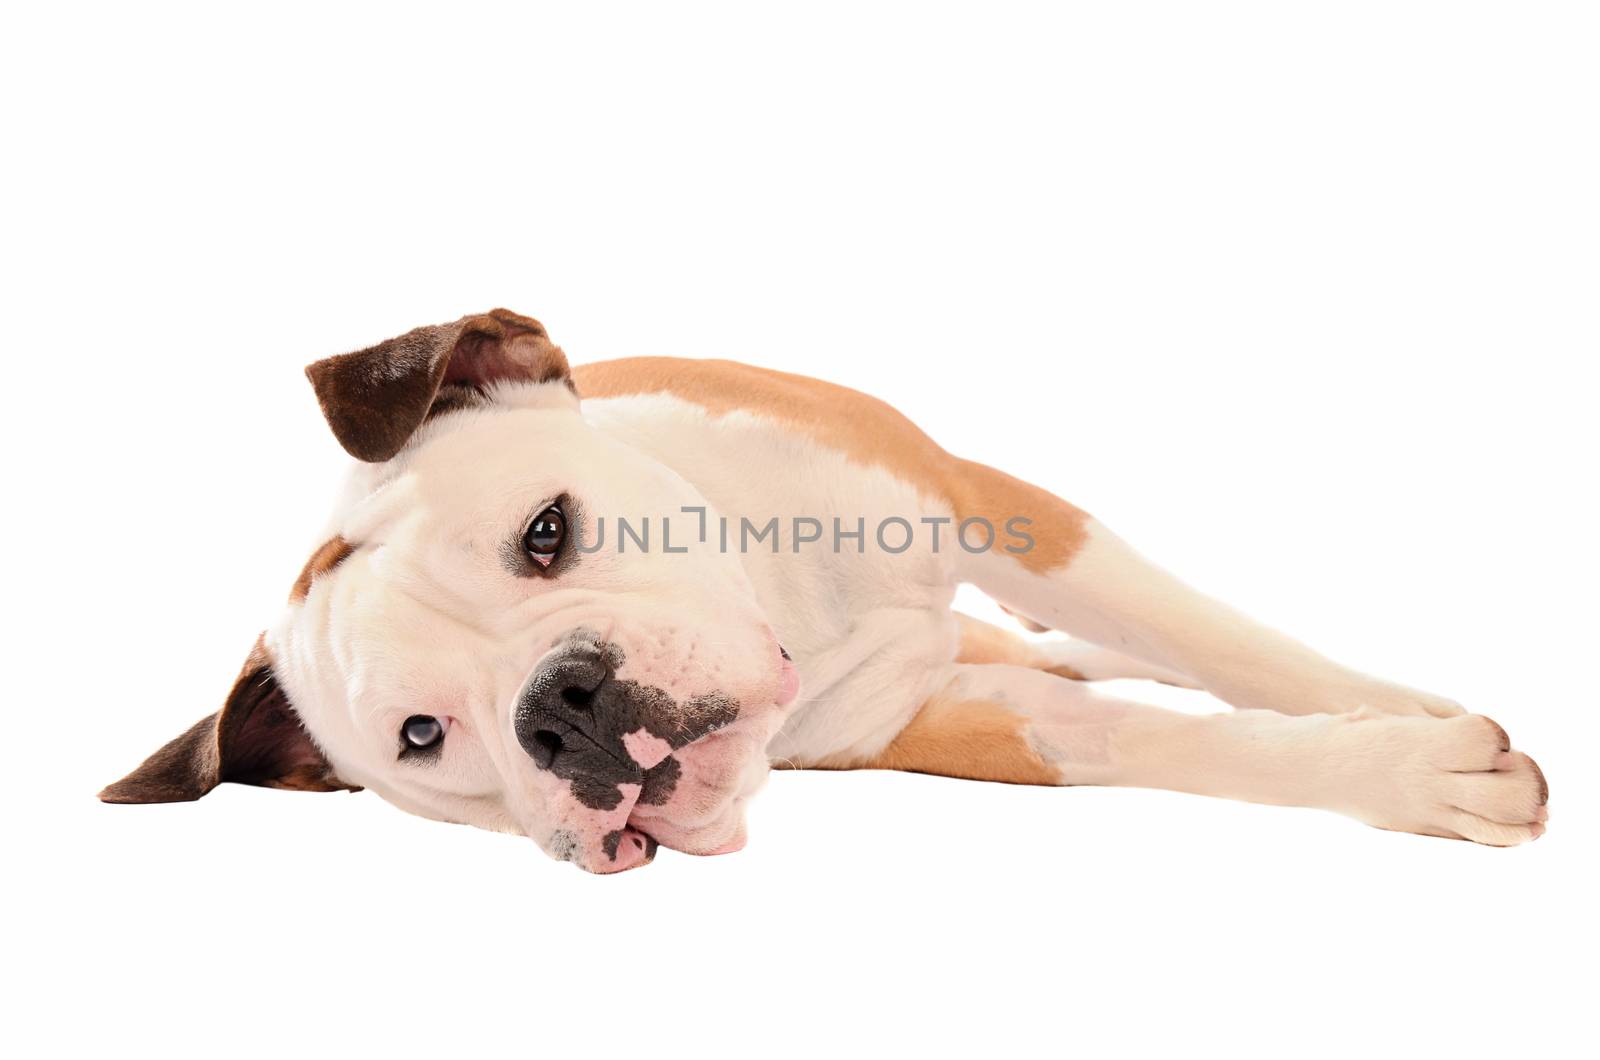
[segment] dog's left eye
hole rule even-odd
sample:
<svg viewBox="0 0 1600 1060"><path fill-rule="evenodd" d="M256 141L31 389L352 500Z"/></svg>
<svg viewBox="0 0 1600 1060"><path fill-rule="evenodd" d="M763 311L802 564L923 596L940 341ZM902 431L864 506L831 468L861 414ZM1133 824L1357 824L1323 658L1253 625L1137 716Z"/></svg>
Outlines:
<svg viewBox="0 0 1600 1060"><path fill-rule="evenodd" d="M429 750L439 745L445 734L445 725L437 717L417 715L407 718L402 727L402 739L406 750Z"/></svg>
<svg viewBox="0 0 1600 1060"><path fill-rule="evenodd" d="M564 543L567 532L566 520L559 507L552 505L535 517L524 535L523 546L529 557L541 567L548 567L555 559Z"/></svg>

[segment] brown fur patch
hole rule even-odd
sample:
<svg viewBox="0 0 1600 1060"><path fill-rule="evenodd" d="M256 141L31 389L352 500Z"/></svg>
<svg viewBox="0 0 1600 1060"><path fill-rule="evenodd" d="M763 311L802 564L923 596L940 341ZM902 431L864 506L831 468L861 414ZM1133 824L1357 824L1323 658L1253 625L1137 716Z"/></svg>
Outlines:
<svg viewBox="0 0 1600 1060"><path fill-rule="evenodd" d="M307 562L294 582L288 599L290 604L303 601L307 596L315 579L335 568L353 553L354 547L341 536L335 535L317 549Z"/></svg>
<svg viewBox="0 0 1600 1060"><path fill-rule="evenodd" d="M303 727L274 677L263 637L257 640L220 711L207 716L150 756L135 771L101 791L98 798L109 803L149 803L197 800L225 781L305 791L359 790L341 782Z"/></svg>
<svg viewBox="0 0 1600 1060"><path fill-rule="evenodd" d="M1042 489L984 465L956 458L942 449L900 413L882 401L844 387L804 377L726 361L652 357L617 360L577 367L574 374L579 394L594 398L665 392L718 414L741 410L767 416L865 464L880 467L950 505L959 520L985 518L995 527L996 550L1005 548L1007 521L1017 516L1031 521L1021 528L1035 540L1029 551L1013 554L1031 571L1043 572L1064 566L1086 541L1088 514Z"/></svg>
<svg viewBox="0 0 1600 1060"><path fill-rule="evenodd" d="M1063 785L1061 774L1045 762L1027 740L1024 717L988 700L946 700L936 697L927 703L886 749L857 768L893 769L969 779L1033 785Z"/></svg>
<svg viewBox="0 0 1600 1060"><path fill-rule="evenodd" d="M955 662L967 664L1002 664L1031 667L1062 677L1080 681L1085 679L1081 673L1065 665L1053 665L1027 640L1009 631L963 614L957 613L960 629L960 640Z"/></svg>
<svg viewBox="0 0 1600 1060"><path fill-rule="evenodd" d="M447 390L446 403L458 406L461 395L451 388L483 389L500 381L543 382L562 381L572 387L567 360L538 321L501 308L463 318L449 324L421 327L370 348L320 360L305 369L330 427L345 450L360 460L380 463L396 455L428 416L441 389Z"/></svg>
<svg viewBox="0 0 1600 1060"><path fill-rule="evenodd" d="M960 638L955 662L967 664L1001 664L1040 667L1033 647L1025 639L992 624L958 613L957 617L960 627Z"/></svg>

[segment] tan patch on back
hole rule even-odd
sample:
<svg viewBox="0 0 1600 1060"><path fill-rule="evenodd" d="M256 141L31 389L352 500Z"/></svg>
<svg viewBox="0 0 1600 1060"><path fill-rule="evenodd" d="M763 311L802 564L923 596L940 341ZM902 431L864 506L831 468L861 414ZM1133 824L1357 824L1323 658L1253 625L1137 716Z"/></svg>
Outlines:
<svg viewBox="0 0 1600 1060"><path fill-rule="evenodd" d="M804 377L727 361L654 357L624 359L580 366L573 373L580 396L599 398L664 392L719 415L741 410L773 419L867 465L881 467L951 506L958 520L985 518L994 526L996 551L1016 542L1006 532L1007 521L1017 516L1033 521L1019 528L1036 542L1027 552L1013 553L1026 568L1039 573L1062 566L1079 550L1087 536L1088 514L1044 490L989 467L950 455L887 403L848 388Z"/></svg>
<svg viewBox="0 0 1600 1060"><path fill-rule="evenodd" d="M989 700L953 700L937 698L931 699L887 748L857 768L895 769L969 779L1025 784L1062 785L1062 775L1043 760L1028 741L1024 717Z"/></svg>
<svg viewBox="0 0 1600 1060"><path fill-rule="evenodd" d="M289 597L289 603L300 602L306 598L315 579L333 569L351 555L355 548L341 536L335 535L316 550L306 564L293 584Z"/></svg>

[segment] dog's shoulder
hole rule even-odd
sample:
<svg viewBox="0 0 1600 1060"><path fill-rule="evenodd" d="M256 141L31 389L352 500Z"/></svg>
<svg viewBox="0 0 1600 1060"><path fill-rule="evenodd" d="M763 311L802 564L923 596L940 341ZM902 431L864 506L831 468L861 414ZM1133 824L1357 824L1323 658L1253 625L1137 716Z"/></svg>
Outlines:
<svg viewBox="0 0 1600 1060"><path fill-rule="evenodd" d="M882 400L841 385L804 376L725 360L660 357L637 357L580 365L573 372L578 395L587 400L663 394L700 407L713 416L740 413L762 418L870 465L882 466L910 482L927 484L931 473L951 460L950 456L901 413Z"/></svg>
<svg viewBox="0 0 1600 1060"><path fill-rule="evenodd" d="M573 379L582 398L601 398L665 393L718 413L741 411L791 421L801 417L817 424L867 419L898 421L915 431L908 420L887 403L848 387L801 375L726 360L667 357L632 357L577 366Z"/></svg>

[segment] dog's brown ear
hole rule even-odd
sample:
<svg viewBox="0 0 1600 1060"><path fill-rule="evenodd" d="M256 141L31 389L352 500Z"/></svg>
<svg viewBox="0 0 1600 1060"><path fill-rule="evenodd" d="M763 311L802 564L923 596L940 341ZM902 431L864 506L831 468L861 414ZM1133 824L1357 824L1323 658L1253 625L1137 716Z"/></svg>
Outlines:
<svg viewBox="0 0 1600 1060"><path fill-rule="evenodd" d="M152 803L196 800L226 781L287 789L316 791L359 790L339 781L329 763L312 741L273 675L263 642L259 638L221 710L207 717L153 754L132 773L101 791L98 798L110 803Z"/></svg>
<svg viewBox="0 0 1600 1060"><path fill-rule="evenodd" d="M540 322L499 308L487 313L465 317L449 324L422 327L370 348L321 360L306 368L329 426L345 450L360 460L380 463L396 455L428 416L442 388L481 392L487 384L503 381L547 382L564 380L571 387L570 371L563 352L552 343Z"/></svg>

